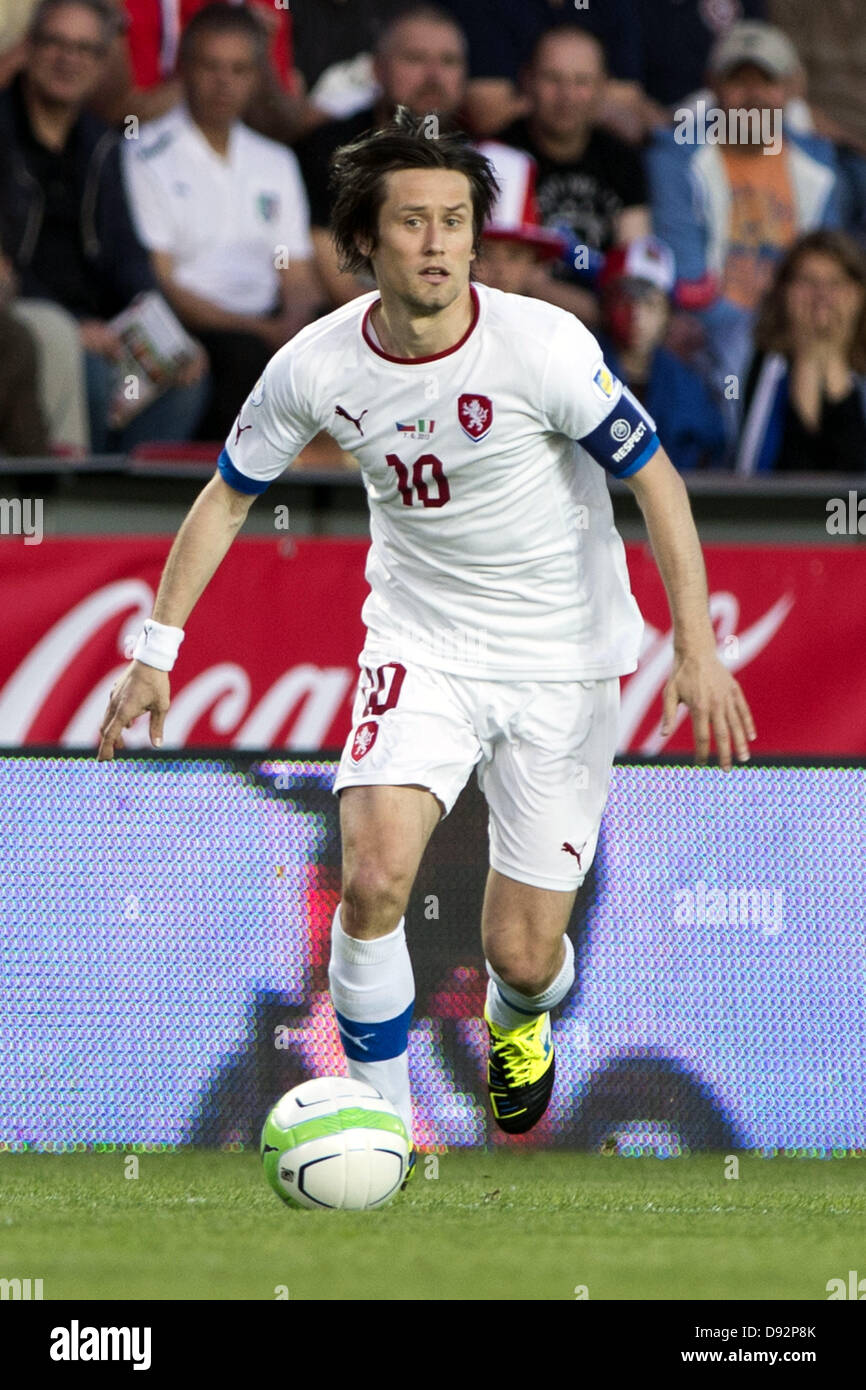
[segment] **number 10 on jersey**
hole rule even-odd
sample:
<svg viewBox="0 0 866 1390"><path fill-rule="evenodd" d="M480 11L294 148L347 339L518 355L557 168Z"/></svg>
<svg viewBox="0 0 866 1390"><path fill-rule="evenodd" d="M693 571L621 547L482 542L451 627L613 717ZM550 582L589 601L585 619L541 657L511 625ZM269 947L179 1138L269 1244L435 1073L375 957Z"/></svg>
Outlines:
<svg viewBox="0 0 866 1390"><path fill-rule="evenodd" d="M450 489L441 460L433 454L424 453L411 466L411 480L408 466L395 454L386 454L386 460L389 466L395 468L398 489L404 506L412 506L418 503L424 507L442 507L450 500ZM431 494L430 485L431 480L437 489Z"/></svg>

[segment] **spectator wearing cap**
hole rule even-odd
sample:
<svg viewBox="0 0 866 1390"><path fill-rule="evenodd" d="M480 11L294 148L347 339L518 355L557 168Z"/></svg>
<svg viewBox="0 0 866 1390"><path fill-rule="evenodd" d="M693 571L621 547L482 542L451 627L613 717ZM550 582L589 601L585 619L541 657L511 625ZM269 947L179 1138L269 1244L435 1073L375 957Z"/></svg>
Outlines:
<svg viewBox="0 0 866 1390"><path fill-rule="evenodd" d="M179 66L186 100L165 116L142 127L141 139L125 141L124 168L140 236L150 251L159 286L183 323L200 338L209 356L213 390L198 432L201 439L224 439L243 400L273 353L315 316L323 297L313 267L306 194L294 153L250 129L240 119L254 84L263 35L257 22L246 8L212 4L192 18L181 39Z"/></svg>
<svg viewBox="0 0 866 1390"><path fill-rule="evenodd" d="M776 28L756 21L737 24L712 48L708 73L717 107L684 113L672 131L657 131L647 154L655 230L674 250L679 278L675 294L679 306L700 316L721 389L737 392L748 359L754 314L779 259L802 231L839 224L838 183L833 149L828 141L782 129L780 114L799 72L797 53L788 39Z"/></svg>
<svg viewBox="0 0 866 1390"><path fill-rule="evenodd" d="M561 234L540 225L535 194L536 165L532 157L525 152L495 141L479 142L478 149L492 163L500 190L490 217L483 230L481 253L477 267L478 278L491 287L510 293L530 295L534 268L562 258L569 244Z"/></svg>
<svg viewBox="0 0 866 1390"><path fill-rule="evenodd" d="M548 30L538 41L526 73L526 90L531 103L529 115L507 128L500 139L530 153L538 165L536 191L541 223L562 232L572 244L569 261L535 269L531 294L573 312L591 328L598 322L598 304L592 282L604 253L650 231L647 189L640 156L631 146L597 127L596 117L605 82L605 56L598 40L578 27L565 25Z"/></svg>
<svg viewBox="0 0 866 1390"><path fill-rule="evenodd" d="M855 222L859 211L860 229L866 229L861 203L854 208L857 190L846 187L847 166L863 162L866 155L866 24L858 31L850 22L850 0L826 0L817 12L810 1L784 0L784 4L771 6L773 21L796 50L796 65L787 76L784 123L787 133L819 136L833 143L842 184L840 200L844 216ZM699 102L713 105L713 90L695 83L686 96L676 103L678 113L685 107L696 109ZM658 123L669 125L673 118L673 107L665 120Z"/></svg>
<svg viewBox="0 0 866 1390"><path fill-rule="evenodd" d="M721 413L699 374L663 346L670 318L670 298L675 282L675 262L670 248L651 235L610 251L599 279L602 301L603 326L598 335L607 364L649 411L677 469L684 471L700 467L721 467L724 461L725 429Z"/></svg>

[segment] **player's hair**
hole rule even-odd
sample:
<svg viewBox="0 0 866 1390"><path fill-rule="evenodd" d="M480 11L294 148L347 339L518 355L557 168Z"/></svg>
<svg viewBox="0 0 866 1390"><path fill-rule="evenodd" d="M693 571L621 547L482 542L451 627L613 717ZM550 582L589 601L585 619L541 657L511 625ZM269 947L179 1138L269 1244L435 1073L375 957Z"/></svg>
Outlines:
<svg viewBox="0 0 866 1390"><path fill-rule="evenodd" d="M820 254L833 260L850 280L859 287L863 295L863 301L848 353L848 364L854 372L866 376L866 255L854 239L842 232L832 229L817 229L796 241L777 266L773 281L760 307L753 334L755 349L764 352L791 356L791 342L786 303L786 290L795 276L804 257L811 254Z"/></svg>
<svg viewBox="0 0 866 1390"><path fill-rule="evenodd" d="M555 23L540 33L530 51L523 71L530 71L536 66L543 47L551 40L559 37L578 38L586 42L597 51L602 73L607 72L607 63L605 47L601 40L588 29L572 20L559 23Z"/></svg>
<svg viewBox="0 0 866 1390"><path fill-rule="evenodd" d="M263 61L267 51L267 34L261 22L249 8L218 2L207 5L193 15L181 34L177 55L178 67L192 60L197 42L202 35L217 34L239 34L249 39L254 49L257 62Z"/></svg>
<svg viewBox="0 0 866 1390"><path fill-rule="evenodd" d="M46 19L55 12L69 8L82 8L92 13L100 22L103 32L103 41L107 48L122 28L121 16L109 0L41 0L31 15L27 31L28 38L32 40L40 36Z"/></svg>
<svg viewBox="0 0 866 1390"><path fill-rule="evenodd" d="M406 107L399 107L392 121L380 130L365 133L361 138L336 150L331 158L331 186L334 196L331 225L341 270L356 273L363 270L373 272L370 258L359 250L358 239L369 242L374 251L378 241L379 213L385 199L385 174L409 168L447 169L465 174L470 184L473 213L473 249L478 253L483 229L499 190L491 162L475 148L466 134L458 130L439 131L436 115L414 116Z"/></svg>
<svg viewBox="0 0 866 1390"><path fill-rule="evenodd" d="M409 21L419 20L434 24L451 27L459 34L465 51L468 47L464 32L455 16L440 4L420 2L408 3L389 17L379 30L374 41L374 51L377 56L386 52L397 29Z"/></svg>

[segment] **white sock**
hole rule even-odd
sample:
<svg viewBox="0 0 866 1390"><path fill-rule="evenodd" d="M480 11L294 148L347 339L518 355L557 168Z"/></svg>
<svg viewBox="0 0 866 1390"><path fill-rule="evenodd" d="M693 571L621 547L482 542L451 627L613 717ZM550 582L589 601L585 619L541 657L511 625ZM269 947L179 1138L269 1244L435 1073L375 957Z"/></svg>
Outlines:
<svg viewBox="0 0 866 1390"><path fill-rule="evenodd" d="M565 955L562 967L553 982L541 993L535 996L526 996L504 982L487 960L486 964L489 977L487 997L487 1010L492 1020L498 1027L509 1030L524 1026L529 1022L531 1017L547 1012L561 1002L571 989L575 976L573 946L569 937L564 935L563 940Z"/></svg>
<svg viewBox="0 0 866 1390"><path fill-rule="evenodd" d="M339 905L333 921L329 970L330 990L350 1076L374 1085L397 1108L411 1138L412 1118L407 1046L415 995L413 973L405 936L404 917L389 935L369 940L351 938L342 929Z"/></svg>

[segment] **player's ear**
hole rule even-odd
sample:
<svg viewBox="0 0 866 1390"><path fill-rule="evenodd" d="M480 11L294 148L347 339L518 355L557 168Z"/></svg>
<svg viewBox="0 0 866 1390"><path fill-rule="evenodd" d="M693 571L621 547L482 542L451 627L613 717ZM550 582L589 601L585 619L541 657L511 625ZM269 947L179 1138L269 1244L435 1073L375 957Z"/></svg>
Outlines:
<svg viewBox="0 0 866 1390"><path fill-rule="evenodd" d="M375 248L372 239L365 236L355 235L355 245L362 256L369 258Z"/></svg>

